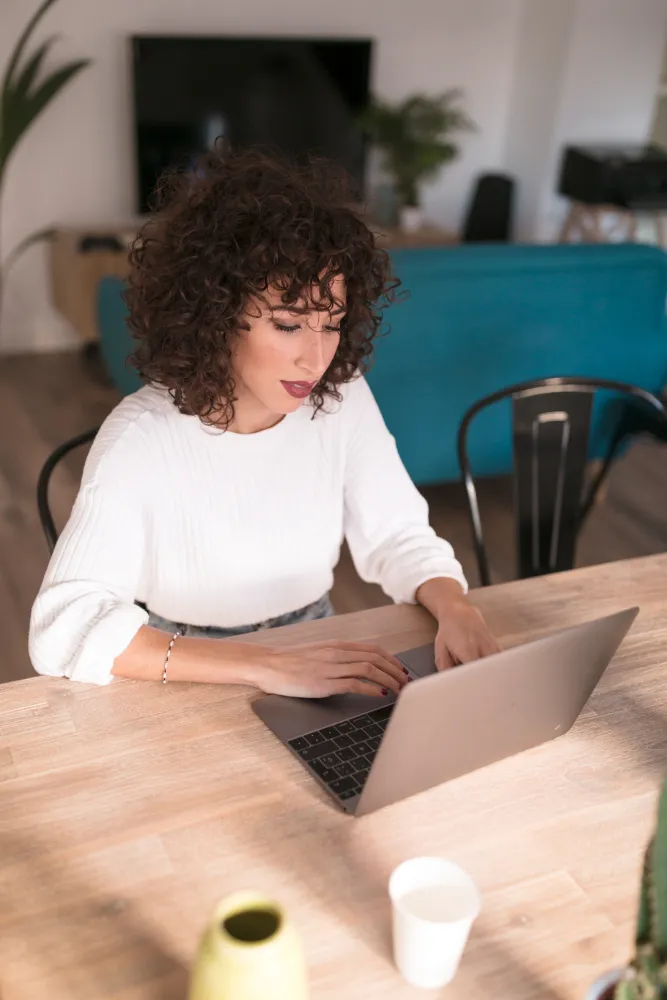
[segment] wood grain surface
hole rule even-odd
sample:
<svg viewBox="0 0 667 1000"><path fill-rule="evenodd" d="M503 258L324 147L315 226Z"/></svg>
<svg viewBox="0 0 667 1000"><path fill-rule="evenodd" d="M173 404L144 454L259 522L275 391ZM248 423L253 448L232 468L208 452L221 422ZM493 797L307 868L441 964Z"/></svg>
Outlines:
<svg viewBox="0 0 667 1000"><path fill-rule="evenodd" d="M40 677L0 686L0 995L3 1000L169 1000L186 996L188 972L201 930L218 898L243 887L257 887L284 902L304 937L314 1000L363 1000L442 996L458 1000L581 1000L595 976L627 959L631 946L641 857L653 820L657 792L667 753L666 604L667 556L654 556L474 591L472 596L505 646L636 603L642 611L572 732L561 738L359 820L344 816L253 714L249 689L116 681L106 689ZM418 854L444 855L467 867L482 889L483 907L455 982L441 994L412 990L391 964L387 879L396 863ZM271 632L270 642L285 644L327 637L374 639L396 652L432 638L433 622L421 607L391 606Z"/></svg>

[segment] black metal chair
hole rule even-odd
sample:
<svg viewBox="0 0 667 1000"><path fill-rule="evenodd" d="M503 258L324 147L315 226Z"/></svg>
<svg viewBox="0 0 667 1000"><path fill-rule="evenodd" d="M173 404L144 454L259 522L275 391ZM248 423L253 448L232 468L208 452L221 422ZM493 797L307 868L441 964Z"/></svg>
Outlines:
<svg viewBox="0 0 667 1000"><path fill-rule="evenodd" d="M98 432L99 427L94 427L74 437L57 447L46 460L40 472L37 487L37 504L39 516L50 552L52 553L58 538L58 534L49 505L48 496L51 477L59 462L67 455L78 447L92 442Z"/></svg>
<svg viewBox="0 0 667 1000"><path fill-rule="evenodd" d="M520 383L492 393L473 404L463 416L458 433L458 459L466 491L480 582L484 587L491 582L476 488L468 452L468 434L473 420L486 408L508 398L512 401L513 476L518 576L524 578L570 569L574 564L577 536L620 447L627 439L644 430L667 440L667 411L662 401L651 392L620 382L582 377L554 377ZM589 476L589 442L594 396L599 390L614 393L603 414L610 419L607 429L610 443L596 472Z"/></svg>

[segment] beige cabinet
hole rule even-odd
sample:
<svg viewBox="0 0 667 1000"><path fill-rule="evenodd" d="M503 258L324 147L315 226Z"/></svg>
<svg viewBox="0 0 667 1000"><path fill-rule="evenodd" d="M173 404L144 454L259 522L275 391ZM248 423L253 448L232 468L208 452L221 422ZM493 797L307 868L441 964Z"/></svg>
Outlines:
<svg viewBox="0 0 667 1000"><path fill-rule="evenodd" d="M80 336L82 343L94 342L98 339L97 322L97 288L100 279L106 275L126 276L128 271L127 253L137 228L101 225L97 227L59 227L50 245L50 271L53 303Z"/></svg>

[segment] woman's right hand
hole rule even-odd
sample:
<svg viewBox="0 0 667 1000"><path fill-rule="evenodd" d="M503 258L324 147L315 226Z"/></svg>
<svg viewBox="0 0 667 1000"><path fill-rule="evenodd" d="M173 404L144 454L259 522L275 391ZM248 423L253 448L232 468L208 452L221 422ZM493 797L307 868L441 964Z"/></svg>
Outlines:
<svg viewBox="0 0 667 1000"><path fill-rule="evenodd" d="M353 693L380 697L390 692L398 694L409 680L407 672L398 659L374 644L330 640L283 648L271 647L253 669L252 683L265 693L308 698L322 698L338 694Z"/></svg>

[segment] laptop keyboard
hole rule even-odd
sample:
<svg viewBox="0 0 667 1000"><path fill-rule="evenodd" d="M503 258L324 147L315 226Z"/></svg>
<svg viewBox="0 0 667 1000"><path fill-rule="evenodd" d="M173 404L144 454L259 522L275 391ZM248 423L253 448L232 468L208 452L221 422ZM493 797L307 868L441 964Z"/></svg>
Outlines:
<svg viewBox="0 0 667 1000"><path fill-rule="evenodd" d="M394 706L390 705L377 709L360 716L321 729L289 741L289 745L307 765L331 790L341 800L350 799L360 794L379 746Z"/></svg>

